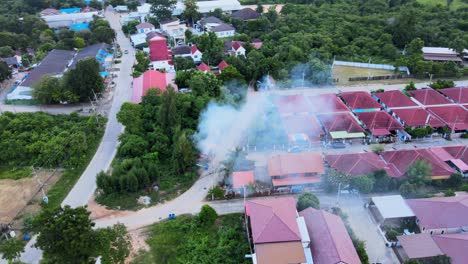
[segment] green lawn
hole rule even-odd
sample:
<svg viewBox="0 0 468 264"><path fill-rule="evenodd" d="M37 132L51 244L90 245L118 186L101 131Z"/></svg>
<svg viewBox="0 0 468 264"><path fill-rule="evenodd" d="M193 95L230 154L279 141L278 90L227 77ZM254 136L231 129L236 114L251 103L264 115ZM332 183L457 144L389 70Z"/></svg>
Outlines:
<svg viewBox="0 0 468 264"><path fill-rule="evenodd" d="M445 0L416 0L420 3L423 4L432 5L434 6L438 4L445 6L447 5L447 1ZM453 0L453 1L450 7L453 10L457 9L461 7L468 7L468 2L463 2L463 0Z"/></svg>
<svg viewBox="0 0 468 264"><path fill-rule="evenodd" d="M231 214L229 215L219 216L213 224L201 224L198 216L188 215L177 216L176 220L166 220L150 227L147 242L150 247L150 252L142 252L133 260L132 264L161 263L213 263L236 264L251 263L251 259L246 259L244 255L250 253L247 239L245 229L244 219L242 214Z"/></svg>
<svg viewBox="0 0 468 264"><path fill-rule="evenodd" d="M22 168L0 168L0 180L3 179L11 179L16 180L29 177L32 176L32 168L30 167L26 167Z"/></svg>

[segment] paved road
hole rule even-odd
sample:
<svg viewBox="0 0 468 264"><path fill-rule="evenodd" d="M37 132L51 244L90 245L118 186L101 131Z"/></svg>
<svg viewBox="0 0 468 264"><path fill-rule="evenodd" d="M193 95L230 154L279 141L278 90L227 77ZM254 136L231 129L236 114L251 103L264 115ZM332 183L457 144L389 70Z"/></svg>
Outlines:
<svg viewBox="0 0 468 264"><path fill-rule="evenodd" d="M111 13L106 13L106 18L117 33L117 40L122 50L126 49L129 50L129 54L124 54L121 59L120 72L118 77L115 82L117 84L109 117L104 136L98 149L89 165L71 191L61 205L69 205L74 207L86 205L94 192L96 188L96 174L102 170L106 170L110 165L115 155L118 143L118 137L123 130L123 126L116 120L116 115L123 103L130 100L131 96L131 84L132 80L131 73L135 58L133 50L130 41L126 38L122 32L118 17ZM25 252L21 257L22 261L28 263L39 263L41 256L41 251L31 247L35 242L35 237L26 245Z"/></svg>

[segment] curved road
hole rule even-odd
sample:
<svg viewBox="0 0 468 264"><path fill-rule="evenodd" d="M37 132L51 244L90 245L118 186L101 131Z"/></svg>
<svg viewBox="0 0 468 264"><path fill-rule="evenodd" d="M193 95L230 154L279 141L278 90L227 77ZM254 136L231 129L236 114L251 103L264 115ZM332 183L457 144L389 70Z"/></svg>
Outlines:
<svg viewBox="0 0 468 264"><path fill-rule="evenodd" d="M116 116L123 103L130 100L132 91L131 84L133 79L131 76L132 69L135 59L133 48L128 38L123 34L119 20L119 16L109 12L105 12L105 18L109 21L111 26L117 32L117 40L122 50L128 50L130 54L123 54L121 59L119 76L115 79L116 85L114 93L113 100L106 127L105 133L96 153L86 169L78 181L62 203L62 206L67 205L74 207L82 206L86 205L94 192L96 188L96 175L102 170L106 170L110 165L116 152L118 143L118 137L123 130L123 126L118 122ZM31 247L35 242L35 236L27 245L24 252L21 257L21 261L28 263L39 263L42 254L41 250Z"/></svg>

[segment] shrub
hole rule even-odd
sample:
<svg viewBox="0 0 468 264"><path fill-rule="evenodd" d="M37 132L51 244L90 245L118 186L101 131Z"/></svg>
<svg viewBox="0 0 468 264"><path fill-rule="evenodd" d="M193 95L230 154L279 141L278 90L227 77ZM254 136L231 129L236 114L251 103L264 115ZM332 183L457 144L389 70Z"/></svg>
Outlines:
<svg viewBox="0 0 468 264"><path fill-rule="evenodd" d="M399 191L401 194L402 195L406 197L413 195L416 193L416 187L415 185L408 182L405 182L400 186Z"/></svg>
<svg viewBox="0 0 468 264"><path fill-rule="evenodd" d="M459 173L453 173L450 177L450 178L445 181L446 185L449 187L455 188L461 185L462 181L462 175Z"/></svg>
<svg viewBox="0 0 468 264"><path fill-rule="evenodd" d="M350 185L354 188L358 190L362 193L369 193L373 190L375 181L374 178L373 178L369 176L358 176L360 177L355 177L351 179Z"/></svg>
<svg viewBox="0 0 468 264"><path fill-rule="evenodd" d="M468 184L464 184L460 186L459 190L462 191L468 192Z"/></svg>
<svg viewBox="0 0 468 264"><path fill-rule="evenodd" d="M465 138L464 139L468 138L468 133L465 132L465 133L461 135L461 138Z"/></svg>
<svg viewBox="0 0 468 264"><path fill-rule="evenodd" d="M203 205L200 212L198 216L199 223L202 225L209 226L213 225L218 216L216 212L211 206L207 205Z"/></svg>
<svg viewBox="0 0 468 264"><path fill-rule="evenodd" d="M450 197L455 196L455 192L451 189L449 189L445 191L444 194L445 197Z"/></svg>
<svg viewBox="0 0 468 264"><path fill-rule="evenodd" d="M386 232L386 236L389 241L397 241L397 236L401 235L400 234L399 232L393 229L391 229Z"/></svg>
<svg viewBox="0 0 468 264"><path fill-rule="evenodd" d="M430 87L434 89L439 89L450 88L455 86L455 83L453 81L443 80L437 80L436 82L429 84Z"/></svg>
<svg viewBox="0 0 468 264"><path fill-rule="evenodd" d="M374 153L379 154L384 151L384 145L382 144L373 144L372 146L371 144L371 149Z"/></svg>
<svg viewBox="0 0 468 264"><path fill-rule="evenodd" d="M412 81L411 80L409 84L405 86L404 90L408 91L411 90L416 90L415 83Z"/></svg>
<svg viewBox="0 0 468 264"><path fill-rule="evenodd" d="M216 200L223 199L224 197L225 192L224 191L221 187L217 186L211 188L208 193L206 198L209 200Z"/></svg>
<svg viewBox="0 0 468 264"><path fill-rule="evenodd" d="M300 195L297 204L297 210L300 211L301 211L309 207L316 208L314 209L319 209L320 207L320 201L313 193L307 192Z"/></svg>

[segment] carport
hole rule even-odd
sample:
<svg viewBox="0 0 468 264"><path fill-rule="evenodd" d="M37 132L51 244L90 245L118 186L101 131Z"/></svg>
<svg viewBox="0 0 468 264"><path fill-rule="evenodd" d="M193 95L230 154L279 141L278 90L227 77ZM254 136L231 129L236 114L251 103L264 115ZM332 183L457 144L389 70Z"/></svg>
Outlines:
<svg viewBox="0 0 468 264"><path fill-rule="evenodd" d="M391 196L386 196L372 197L369 206L371 212L377 222L382 225L400 225L401 220L415 217L415 215L411 208L408 205L401 195L389 195Z"/></svg>

